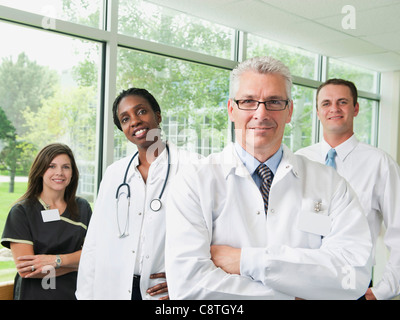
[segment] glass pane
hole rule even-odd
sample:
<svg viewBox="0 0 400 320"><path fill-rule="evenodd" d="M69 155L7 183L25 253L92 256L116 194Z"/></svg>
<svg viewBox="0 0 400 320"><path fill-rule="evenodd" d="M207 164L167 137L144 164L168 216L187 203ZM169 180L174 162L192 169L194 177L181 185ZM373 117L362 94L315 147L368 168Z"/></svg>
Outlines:
<svg viewBox="0 0 400 320"><path fill-rule="evenodd" d="M102 19L101 17L103 2L102 0L34 0L36 1L28 0L0 0L0 5L6 6L25 11L45 16L42 21L42 27L46 29L55 29L56 27L54 19L63 20L88 26L97 28L101 28L103 27L101 23Z"/></svg>
<svg viewBox="0 0 400 320"><path fill-rule="evenodd" d="M137 0L120 0L119 5L119 24L118 29L120 33L142 39L156 42L211 55L227 59L231 59L235 30L203 20L160 6L151 3L147 1Z"/></svg>
<svg viewBox="0 0 400 320"><path fill-rule="evenodd" d="M154 96L159 103L162 111L162 121L161 125L164 138L185 149L205 155L221 150L228 141L228 118L226 106L229 92L229 71L197 64L120 48L118 57L117 88L118 92L133 87L145 88ZM115 160L131 153L134 147L132 143L128 143L124 135L115 126Z"/></svg>
<svg viewBox="0 0 400 320"><path fill-rule="evenodd" d="M33 160L39 150L49 143L58 142L67 144L73 150L80 174L78 195L92 202L96 189L94 183L96 168L96 120L99 101L98 82L98 68L100 64L100 54L101 46L97 43L6 23L0 22L0 32L2 36L2 45L0 51L0 120L3 124L0 128L0 200L0 235L3 229L5 220L13 202L25 192L28 173ZM16 172L14 190L10 189L13 173Z"/></svg>
<svg viewBox="0 0 400 320"><path fill-rule="evenodd" d="M356 85L358 90L367 91L367 92L376 93L377 91L377 84L378 74L379 73L362 68L333 59L329 59L328 72L328 78L341 78L346 80L351 81Z"/></svg>
<svg viewBox="0 0 400 320"><path fill-rule="evenodd" d="M376 140L376 128L374 124L376 123L375 119L376 119L378 104L376 101L360 98L358 99L359 105L359 112L357 116L354 121L354 130L355 134L359 140L363 142L368 144L375 145L376 143L375 138Z"/></svg>
<svg viewBox="0 0 400 320"><path fill-rule="evenodd" d="M317 79L318 66L317 59L317 55L297 48L291 47L275 42L250 34L248 34L247 41L247 58L258 56L272 56L280 60L289 67L292 74L293 75L305 78L313 79Z"/></svg>
<svg viewBox="0 0 400 320"><path fill-rule="evenodd" d="M292 116L291 123L286 125L283 143L287 146L294 152L302 148L312 144L313 128L313 115L315 108L315 97L316 91L317 90L300 86L294 85L292 89L292 96L294 104L293 114Z"/></svg>

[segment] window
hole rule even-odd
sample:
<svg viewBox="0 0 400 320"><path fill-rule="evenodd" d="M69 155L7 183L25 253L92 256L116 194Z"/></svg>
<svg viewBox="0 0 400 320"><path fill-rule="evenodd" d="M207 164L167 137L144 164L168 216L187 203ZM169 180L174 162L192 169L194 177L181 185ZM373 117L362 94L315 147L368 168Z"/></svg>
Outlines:
<svg viewBox="0 0 400 320"><path fill-rule="evenodd" d="M5 220L13 202L26 191L26 180L19 182L21 176L26 177L34 158L40 149L49 143L60 142L67 144L73 150L80 173L78 194L92 203L96 191L94 180L97 165L96 161L96 120L99 104L98 79L97 75L100 58L100 45L97 43L6 23L0 21L0 28L2 36L2 45L0 65L0 110L15 130L9 138L1 140L1 153L0 170L4 180L0 184L0 199L4 197L9 201L0 203L0 234L3 229ZM8 177L17 175L14 186ZM15 188L13 194L8 192L10 187Z"/></svg>
<svg viewBox="0 0 400 320"><path fill-rule="evenodd" d="M292 118L290 123L286 125L283 143L290 148L294 152L313 143L312 138L315 131L313 116L315 108L315 98L316 90L297 85L294 85L292 91L293 105L294 103Z"/></svg>
<svg viewBox="0 0 400 320"><path fill-rule="evenodd" d="M1 165L10 167L13 163L22 163L15 168L21 173L27 174L31 163L39 150L46 145L53 142L61 142L70 146L74 153L83 179L88 175L94 176L95 172L96 119L98 107L98 79L97 75L100 58L100 47L98 43L27 28L0 22L3 38L2 60L0 66L0 96L1 106L7 118L16 129L17 145L23 148L17 158L4 160ZM89 186L85 183L80 183L78 193L92 202L95 191L94 185ZM49 47L48 43L54 44Z"/></svg>
<svg viewBox="0 0 400 320"><path fill-rule="evenodd" d="M45 16L42 20L42 27L46 29L55 29L56 27L54 19L62 20L97 28L102 28L102 12L103 0L37 0L33 1L29 0L0 0L0 5L6 6Z"/></svg>
<svg viewBox="0 0 400 320"><path fill-rule="evenodd" d="M278 59L288 66L291 72L294 76L316 80L318 76L318 62L317 55L300 49L287 46L250 34L247 35L247 58L258 56L263 56L267 55Z"/></svg>
<svg viewBox="0 0 400 320"><path fill-rule="evenodd" d="M114 161L132 153L135 148L113 124L108 116L111 100L122 90L135 86L148 89L159 102L162 110L162 132L165 138L182 148L206 155L220 151L232 137L226 107L228 97L230 71L236 64L241 51L247 56L271 55L283 61L290 69L294 77L293 95L294 109L291 124L287 125L283 142L294 151L318 141L319 130L315 107L315 92L323 77L322 69L328 70L327 77L343 77L355 82L360 92L360 112L355 121L355 131L360 140L374 145L377 141L377 118L379 106L379 77L378 73L249 34L243 33L245 41L238 41L242 32L188 15L144 0L123 0L115 1L93 0L0 0L0 32L2 39L0 54L0 121L8 121L15 140L0 138L0 234L12 203L26 191L27 173L38 150L48 143L58 141L68 144L74 152L80 172L78 194L93 202L104 167ZM0 261L0 281L11 280L15 271L14 264ZM14 186L9 183L9 176L16 175ZM19 150L12 156L10 150Z"/></svg>
<svg viewBox="0 0 400 320"><path fill-rule="evenodd" d="M328 78L340 78L351 81L356 85L359 97L358 101L360 106L360 111L354 122L354 130L355 134L360 141L376 146L377 144L377 130L376 126L379 109L379 105L377 101L363 97L366 93L370 95L371 93L376 95L378 91L378 84L379 74L375 72L339 61L333 59L329 59L328 70Z"/></svg>
<svg viewBox="0 0 400 320"><path fill-rule="evenodd" d="M377 101L372 100L368 99L360 98L358 99L359 105L359 112L357 116L354 121L354 130L355 134L359 140L365 143L373 145L377 145L376 136L377 138L377 127L376 127L378 111L378 105Z"/></svg>
<svg viewBox="0 0 400 320"><path fill-rule="evenodd" d="M163 119L161 124L164 138L185 149L205 155L219 151L224 147L227 141L228 119L226 106L229 90L229 71L221 69L145 53L127 49L120 48L118 58L118 73L117 84L118 92L133 87L146 88L156 99L160 105ZM123 151L133 146L126 146L121 149L121 145L130 144L119 130L115 128L116 159L127 154Z"/></svg>
<svg viewBox="0 0 400 320"><path fill-rule="evenodd" d="M232 29L190 16L152 3L147 1L137 0L119 0L119 20L118 29L120 33L138 38L198 52L203 53L222 58L231 59L235 31Z"/></svg>
<svg viewBox="0 0 400 320"><path fill-rule="evenodd" d="M373 71L368 70L333 59L329 59L328 70L328 78L340 78L348 80L353 82L356 86L359 91L363 91L367 92L376 93L378 92L378 84L377 86L378 78L378 73Z"/></svg>

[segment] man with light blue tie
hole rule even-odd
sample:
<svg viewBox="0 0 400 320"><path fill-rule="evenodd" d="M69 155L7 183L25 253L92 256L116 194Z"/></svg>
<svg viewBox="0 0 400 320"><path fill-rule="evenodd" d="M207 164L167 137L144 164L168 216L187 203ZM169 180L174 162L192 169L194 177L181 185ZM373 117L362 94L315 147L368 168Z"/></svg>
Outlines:
<svg viewBox="0 0 400 320"><path fill-rule="evenodd" d="M354 134L353 127L353 121L359 111L359 105L357 101L357 89L352 82L340 79L331 79L321 85L317 91L317 113L323 127L323 140L317 144L301 149L297 153L332 167L348 181L357 194L367 217L371 232L372 239L375 245L383 222L386 229L384 241L389 251L390 255L381 280L368 289L365 295L365 299L391 299L400 294L400 235L398 231L400 227L400 170L398 164L387 154L382 150L358 141Z"/></svg>

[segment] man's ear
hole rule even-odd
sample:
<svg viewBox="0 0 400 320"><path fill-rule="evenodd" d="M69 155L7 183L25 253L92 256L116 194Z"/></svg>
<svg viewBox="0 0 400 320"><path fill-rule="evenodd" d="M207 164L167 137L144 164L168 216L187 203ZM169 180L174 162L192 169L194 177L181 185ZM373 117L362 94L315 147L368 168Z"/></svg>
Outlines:
<svg viewBox="0 0 400 320"><path fill-rule="evenodd" d="M227 106L228 114L229 118L231 122L234 122L233 107L233 103L235 102L231 99L229 99L228 102Z"/></svg>
<svg viewBox="0 0 400 320"><path fill-rule="evenodd" d="M355 106L354 115L355 118L358 114L359 112L359 103L357 102Z"/></svg>
<svg viewBox="0 0 400 320"><path fill-rule="evenodd" d="M286 123L290 123L291 122L291 118L293 113L293 100L290 100L288 107L288 112L289 110L288 116L286 122Z"/></svg>

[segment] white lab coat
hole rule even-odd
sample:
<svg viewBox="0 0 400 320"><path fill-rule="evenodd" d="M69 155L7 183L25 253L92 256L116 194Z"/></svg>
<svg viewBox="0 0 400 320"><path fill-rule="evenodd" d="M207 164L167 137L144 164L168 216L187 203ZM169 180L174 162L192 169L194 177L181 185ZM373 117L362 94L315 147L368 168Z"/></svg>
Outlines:
<svg viewBox="0 0 400 320"><path fill-rule="evenodd" d="M372 290L377 299L390 299L400 294L400 169L397 163L386 153L379 149L361 142L360 143L354 135L335 148L337 152L336 162L337 172L347 180L356 192L363 207L370 227L372 239L375 245L383 221L386 228L384 242L390 252L390 256L381 280L375 283ZM331 147L323 139L320 143L301 149L297 153L305 156L312 160L324 163L327 153Z"/></svg>
<svg viewBox="0 0 400 320"><path fill-rule="evenodd" d="M150 274L165 272L164 259L165 235L165 215L166 201L171 183L179 169L185 164L195 159L196 155L178 149L169 142L171 163L170 172L164 193L162 197L163 205L159 212L153 212L150 208L150 202L159 196L166 176L168 159L166 149L161 154L151 165L149 170L146 184L137 168L138 162L138 156L136 156L130 167L127 179L131 189L131 197L129 215L129 236L120 239L116 217L116 189L123 181L125 172L132 155L118 161L108 167L102 180L92 218L84 244L79 266L76 297L80 299L131 299L131 294L133 277L137 272L141 275L140 287L142 299L158 299L165 294L152 297L146 293L147 289L159 283L167 281L164 279L150 279ZM126 224L126 211L121 205L119 216L120 228L122 233Z"/></svg>
<svg viewBox="0 0 400 320"><path fill-rule="evenodd" d="M356 299L364 294L370 281L372 243L367 222L357 198L347 182L332 169L293 154L287 147L283 146L283 156L270 189L268 214L265 216L262 195L231 144L220 153L211 156L179 173L171 187L181 191L169 195L167 212L166 267L170 298L175 299L282 299L298 297L306 299ZM212 244L225 245L242 248L240 268L241 275L231 275L216 267L210 259L210 248ZM314 207L317 202L323 204L318 215L328 216L331 221L328 235L321 237L324 227L312 222L306 225L312 232L302 231L298 225L304 214L313 214ZM313 216L314 222L320 218Z"/></svg>

